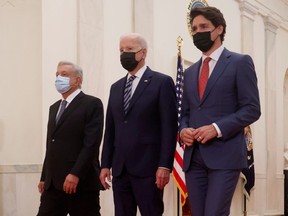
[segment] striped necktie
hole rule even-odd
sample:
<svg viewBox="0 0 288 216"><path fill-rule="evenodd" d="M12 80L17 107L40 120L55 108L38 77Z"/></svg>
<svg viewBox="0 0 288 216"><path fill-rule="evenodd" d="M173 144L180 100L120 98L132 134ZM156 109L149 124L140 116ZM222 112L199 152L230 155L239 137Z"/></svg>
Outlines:
<svg viewBox="0 0 288 216"><path fill-rule="evenodd" d="M125 86L124 95L124 111L126 115L130 102L131 98L131 93L133 80L137 77L134 75L130 77L127 82Z"/></svg>

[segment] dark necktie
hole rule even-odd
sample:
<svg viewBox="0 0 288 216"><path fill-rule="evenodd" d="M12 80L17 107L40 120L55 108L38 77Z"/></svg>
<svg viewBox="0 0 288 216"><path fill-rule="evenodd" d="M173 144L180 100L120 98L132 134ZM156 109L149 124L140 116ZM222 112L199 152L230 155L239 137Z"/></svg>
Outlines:
<svg viewBox="0 0 288 216"><path fill-rule="evenodd" d="M208 57L203 61L203 64L200 74L198 86L198 90L200 99L201 100L203 95L208 81L209 73L209 62L211 59L212 58Z"/></svg>
<svg viewBox="0 0 288 216"><path fill-rule="evenodd" d="M66 100L62 100L61 104L60 105L60 110L56 118L56 124L57 124L66 107L67 103L67 101Z"/></svg>
<svg viewBox="0 0 288 216"><path fill-rule="evenodd" d="M130 77L127 82L125 86L124 95L124 111L126 115L130 102L131 98L131 96L132 84L133 80L137 77L134 75Z"/></svg>

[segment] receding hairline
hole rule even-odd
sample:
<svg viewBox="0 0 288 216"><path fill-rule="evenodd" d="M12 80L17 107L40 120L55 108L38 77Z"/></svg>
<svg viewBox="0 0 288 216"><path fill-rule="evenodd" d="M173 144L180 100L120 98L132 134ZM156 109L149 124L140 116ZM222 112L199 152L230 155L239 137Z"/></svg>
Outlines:
<svg viewBox="0 0 288 216"><path fill-rule="evenodd" d="M126 38L130 39L135 40L139 43L142 48L146 48L147 50L147 42L143 36L141 34L137 33L128 33L130 34L125 34L121 36L120 37L120 41L124 39L128 39Z"/></svg>
<svg viewBox="0 0 288 216"><path fill-rule="evenodd" d="M63 60L65 61L60 61L57 66L58 69L59 66L66 65L70 65L74 71L76 75L81 76L79 77L83 78L83 71L81 67L69 61L67 61Z"/></svg>

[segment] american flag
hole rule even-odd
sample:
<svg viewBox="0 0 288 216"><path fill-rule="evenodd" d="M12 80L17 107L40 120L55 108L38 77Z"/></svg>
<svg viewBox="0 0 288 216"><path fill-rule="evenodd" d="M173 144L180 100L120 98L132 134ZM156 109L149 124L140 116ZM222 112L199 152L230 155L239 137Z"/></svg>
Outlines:
<svg viewBox="0 0 288 216"><path fill-rule="evenodd" d="M184 145L182 146L178 143L179 139L179 135L178 133L178 138L176 150L174 159L173 170L172 172L175 184L176 184L180 192L181 196L181 202L182 206L184 205L188 196L186 187L185 178L184 172L182 171L183 165L183 161ZM178 114L178 124L179 126L181 115L181 108L183 89L183 85L184 73L182 63L182 59L180 50L179 49L178 55L177 66L176 87L177 104Z"/></svg>

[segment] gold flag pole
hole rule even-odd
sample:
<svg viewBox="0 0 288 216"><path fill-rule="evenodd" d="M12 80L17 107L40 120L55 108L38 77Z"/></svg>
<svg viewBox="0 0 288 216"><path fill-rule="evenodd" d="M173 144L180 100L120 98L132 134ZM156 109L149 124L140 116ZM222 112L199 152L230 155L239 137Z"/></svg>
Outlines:
<svg viewBox="0 0 288 216"><path fill-rule="evenodd" d="M181 36L178 36L177 40L178 52L178 56L181 56L181 48L183 44L183 40Z"/></svg>
<svg viewBox="0 0 288 216"><path fill-rule="evenodd" d="M180 203L182 204L180 208L180 205L179 200L181 200L180 195L180 193L178 189L177 192L177 201L178 199L177 206L177 216L181 215L180 214L179 210L180 211L182 216L191 216L191 210L188 198L185 197L185 199L186 199L184 203ZM183 40L181 36L178 36L177 40L178 52L178 58L177 64L179 63L178 61L180 61L182 62L181 51L181 48L183 44ZM183 79L180 83L181 87L181 90L179 91L183 91ZM181 76L184 76L183 73L182 63L181 64ZM179 70L178 65L177 66L177 70ZM177 75L179 72L180 71L177 71Z"/></svg>
<svg viewBox="0 0 288 216"><path fill-rule="evenodd" d="M180 209L181 211L181 215L183 214L183 210L181 206L180 208L180 203L179 203L181 199L180 197L180 193L178 188L177 191L177 201L178 199L177 206L177 216L180 216ZM180 56L181 58L181 49L183 40L180 35L179 37L178 35L177 40L178 53L177 51L178 57Z"/></svg>

